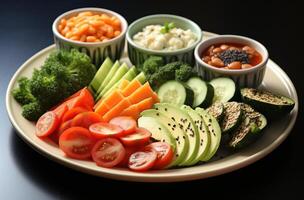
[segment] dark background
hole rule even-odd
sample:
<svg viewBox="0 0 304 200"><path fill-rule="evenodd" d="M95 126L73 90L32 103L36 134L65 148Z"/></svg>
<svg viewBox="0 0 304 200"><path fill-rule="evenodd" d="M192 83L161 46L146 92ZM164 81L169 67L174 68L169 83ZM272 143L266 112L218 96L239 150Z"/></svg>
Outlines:
<svg viewBox="0 0 304 200"><path fill-rule="evenodd" d="M164 194L187 194L188 198L208 198L216 197L240 199L301 199L304 180L303 132L300 124L303 120L301 104L297 122L291 134L283 144L268 156L252 165L232 173L208 179L181 183L159 184L129 183L110 180L79 173L64 167L45 158L33 150L19 138L9 121L5 107L5 92L10 79L19 66L35 53L53 43L51 28L53 20L62 13L71 9L82 7L99 7L111 9L123 15L129 23L140 17L151 14L162 13L178 14L191 19L198 23L202 29L221 34L237 34L254 38L262 43L268 48L271 59L280 65L293 81L298 92L300 103L303 99L303 75L301 71L303 67L303 35L301 31L304 18L300 3L289 1L240 1L210 1L202 0L197 2L189 0L180 1L174 0L139 0L135 1L125 0L94 1L86 0L46 1L11 1L0 1L0 92L1 98L0 121L0 199L76 199L80 198L93 199L121 195L132 198L150 196L162 198Z"/></svg>

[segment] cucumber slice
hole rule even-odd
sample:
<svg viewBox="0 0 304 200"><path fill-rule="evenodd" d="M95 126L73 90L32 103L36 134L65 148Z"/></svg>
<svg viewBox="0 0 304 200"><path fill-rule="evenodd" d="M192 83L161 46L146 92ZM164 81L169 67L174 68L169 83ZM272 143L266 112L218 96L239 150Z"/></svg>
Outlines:
<svg viewBox="0 0 304 200"><path fill-rule="evenodd" d="M251 88L244 88L242 89L241 90L241 95L244 102L250 105L256 109L260 112L261 112L272 118L277 117L284 116L284 115L292 110L295 104L295 102L291 99L285 96L277 94L273 94L268 91L262 90L258 90Z"/></svg>
<svg viewBox="0 0 304 200"><path fill-rule="evenodd" d="M160 86L159 90L157 92L159 98L161 103L171 103L177 105L188 105L192 106L193 104L194 96L194 92L187 86L177 81L173 80L169 81L167 81L167 82Z"/></svg>
<svg viewBox="0 0 304 200"><path fill-rule="evenodd" d="M223 103L217 102L218 103L214 103L213 105L206 109L207 112L217 119L218 122L220 123L224 115L224 109L225 111Z"/></svg>
<svg viewBox="0 0 304 200"><path fill-rule="evenodd" d="M107 57L102 64L96 73L94 77L89 85L89 87L95 94L99 88L102 82L103 82L110 70L113 65L113 63L110 58Z"/></svg>
<svg viewBox="0 0 304 200"><path fill-rule="evenodd" d="M214 88L214 92L213 103L217 102L221 102L223 103L227 102L233 98L235 94L236 88L234 81L232 79L224 77L219 77L221 78L216 78L210 81L210 83L213 87Z"/></svg>
<svg viewBox="0 0 304 200"><path fill-rule="evenodd" d="M231 132L232 131L236 129L242 120L242 113L241 104L237 102L226 102L228 103L224 103L224 107L225 111L224 114L223 119L221 122L221 129L223 133Z"/></svg>
<svg viewBox="0 0 304 200"><path fill-rule="evenodd" d="M214 91L213 86L208 83L207 83L200 78L198 77L192 77L185 83L193 90L194 94L194 99L192 107L201 107L205 108L209 106L212 102L214 94Z"/></svg>
<svg viewBox="0 0 304 200"><path fill-rule="evenodd" d="M109 72L106 76L106 77L99 87L96 93L95 94L96 97L100 94L103 89L105 88L112 78L116 72L119 68L120 64L119 61L116 61Z"/></svg>

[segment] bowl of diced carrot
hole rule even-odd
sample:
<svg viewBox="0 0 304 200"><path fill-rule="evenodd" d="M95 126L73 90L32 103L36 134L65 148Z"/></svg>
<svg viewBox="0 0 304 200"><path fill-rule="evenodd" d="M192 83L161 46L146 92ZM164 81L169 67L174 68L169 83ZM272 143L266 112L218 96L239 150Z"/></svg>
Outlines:
<svg viewBox="0 0 304 200"><path fill-rule="evenodd" d="M106 57L110 57L113 60L120 59L121 55L122 55L125 43L125 37L128 26L127 22L124 17L117 13L106 9L98 8L81 8L66 12L55 19L52 28L54 36L54 40L57 48L62 49L68 49L75 48L91 57L93 63L98 67Z"/></svg>

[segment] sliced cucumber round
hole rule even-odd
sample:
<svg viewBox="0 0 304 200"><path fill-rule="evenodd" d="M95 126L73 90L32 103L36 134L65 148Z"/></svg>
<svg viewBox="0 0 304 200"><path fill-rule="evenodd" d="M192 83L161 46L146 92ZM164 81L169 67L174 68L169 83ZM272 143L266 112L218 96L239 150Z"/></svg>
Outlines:
<svg viewBox="0 0 304 200"><path fill-rule="evenodd" d="M212 100L214 95L214 91L213 86L208 83L207 83L200 78L198 77L192 77L185 83L193 90L194 94L194 98L193 105L192 105L194 108L199 106L200 107L206 108L207 107L212 103Z"/></svg>
<svg viewBox="0 0 304 200"><path fill-rule="evenodd" d="M160 102L165 103L171 103L177 105L188 105L192 106L194 98L194 94L193 90L184 84L174 80L170 80L172 81L168 81L162 85L160 87L157 92Z"/></svg>
<svg viewBox="0 0 304 200"><path fill-rule="evenodd" d="M216 78L210 81L210 83L213 87L214 89L214 93L213 102L223 102L223 103L227 102L233 98L235 94L236 88L234 81L232 79L224 77L219 77L221 78Z"/></svg>

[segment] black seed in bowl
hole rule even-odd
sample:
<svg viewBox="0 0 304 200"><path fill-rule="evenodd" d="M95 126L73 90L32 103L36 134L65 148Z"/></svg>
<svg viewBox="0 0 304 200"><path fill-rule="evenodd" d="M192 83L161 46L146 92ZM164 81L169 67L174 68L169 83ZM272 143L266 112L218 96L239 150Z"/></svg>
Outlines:
<svg viewBox="0 0 304 200"><path fill-rule="evenodd" d="M244 51L240 50L225 50L219 54L219 58L223 61L226 66L235 61L238 61L242 63L243 64L249 64L249 58L248 54Z"/></svg>

